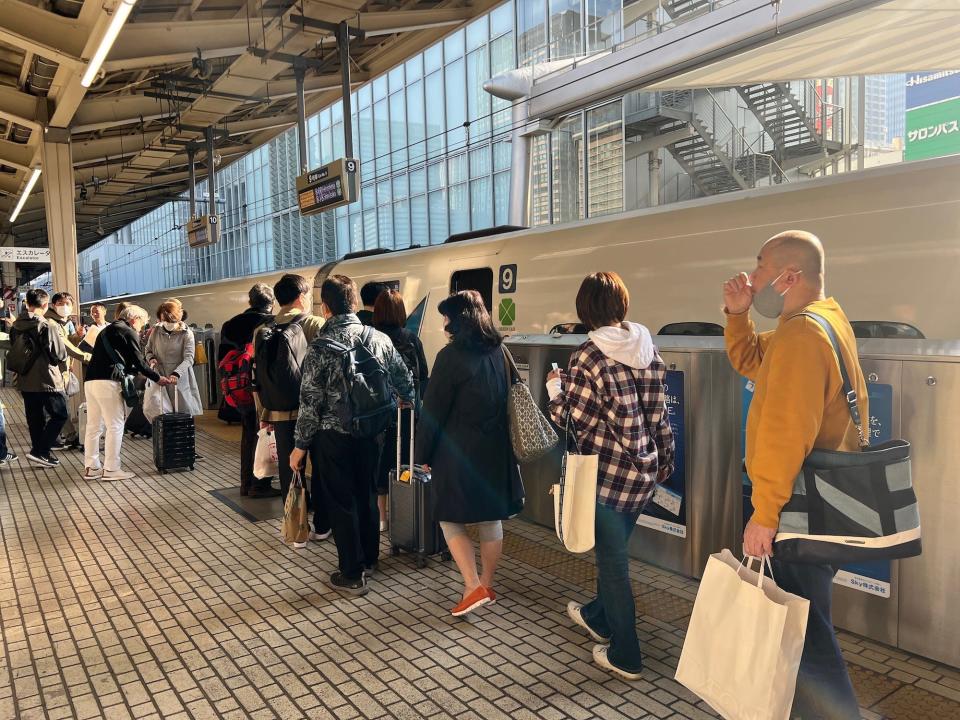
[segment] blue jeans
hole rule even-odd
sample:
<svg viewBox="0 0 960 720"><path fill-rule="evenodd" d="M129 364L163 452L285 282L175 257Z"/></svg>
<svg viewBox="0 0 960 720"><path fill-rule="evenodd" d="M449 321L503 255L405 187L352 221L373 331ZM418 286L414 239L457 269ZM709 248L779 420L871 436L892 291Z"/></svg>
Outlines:
<svg viewBox="0 0 960 720"><path fill-rule="evenodd" d="M808 623L791 717L799 717L803 720L847 720L860 717L859 706L834 629L831 616L833 584L836 569L825 565L780 562L773 558L772 563L774 579L779 587L785 591L810 600Z"/></svg>
<svg viewBox="0 0 960 720"><path fill-rule="evenodd" d="M611 638L608 659L618 668L631 672L640 672L642 668L642 656L636 630L635 603L629 573L628 543L641 511L618 511L598 503L596 510L595 535L595 553L598 572L597 597L582 608L582 616L589 626L599 635Z"/></svg>

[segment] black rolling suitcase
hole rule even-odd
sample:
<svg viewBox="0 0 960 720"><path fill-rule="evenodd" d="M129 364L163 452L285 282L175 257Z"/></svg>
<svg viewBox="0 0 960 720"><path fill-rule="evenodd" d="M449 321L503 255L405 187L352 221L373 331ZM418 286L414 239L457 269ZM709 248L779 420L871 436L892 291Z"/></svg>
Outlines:
<svg viewBox="0 0 960 720"><path fill-rule="evenodd" d="M194 469L195 458L195 423L192 415L177 412L177 403L178 395L174 392L174 412L160 415L153 420L152 433L155 468L162 473L173 470Z"/></svg>
<svg viewBox="0 0 960 720"><path fill-rule="evenodd" d="M433 500L434 486L430 474L421 467L415 465L411 478L410 465L401 465L401 452L400 447L402 426L400 420L402 410L398 407L397 424L396 466L389 474L390 535L391 555L399 555L401 550L416 554L416 564L418 568L426 567L426 557L442 553L445 560L450 558L438 523L433 516ZM409 447L411 464L414 454L414 418L411 416Z"/></svg>

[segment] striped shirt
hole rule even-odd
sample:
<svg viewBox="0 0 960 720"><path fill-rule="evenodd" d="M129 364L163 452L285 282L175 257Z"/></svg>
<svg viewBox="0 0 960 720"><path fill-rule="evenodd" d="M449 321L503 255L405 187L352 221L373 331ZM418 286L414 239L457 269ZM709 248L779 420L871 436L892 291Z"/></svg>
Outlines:
<svg viewBox="0 0 960 720"><path fill-rule="evenodd" d="M636 369L607 357L592 340L588 340L573 353L561 393L550 402L549 411L555 423L563 429L570 417L578 453L598 455L598 503L619 511L634 511L642 509L653 495L656 485L666 481L673 472L675 447L665 401L665 365L658 352L654 351L654 358L648 368Z"/></svg>

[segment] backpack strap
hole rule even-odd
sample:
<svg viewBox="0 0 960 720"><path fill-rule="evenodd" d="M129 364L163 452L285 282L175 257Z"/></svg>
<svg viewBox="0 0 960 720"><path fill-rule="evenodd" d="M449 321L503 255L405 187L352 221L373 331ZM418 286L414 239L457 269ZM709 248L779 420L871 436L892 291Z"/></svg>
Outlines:
<svg viewBox="0 0 960 720"><path fill-rule="evenodd" d="M815 313L807 311L799 314L810 318L823 328L833 348L838 363L843 386L843 391L851 418L857 430L861 447L867 447L868 443L864 436L861 424L861 416L858 404L858 395L852 384L835 332L830 322L823 317Z"/></svg>

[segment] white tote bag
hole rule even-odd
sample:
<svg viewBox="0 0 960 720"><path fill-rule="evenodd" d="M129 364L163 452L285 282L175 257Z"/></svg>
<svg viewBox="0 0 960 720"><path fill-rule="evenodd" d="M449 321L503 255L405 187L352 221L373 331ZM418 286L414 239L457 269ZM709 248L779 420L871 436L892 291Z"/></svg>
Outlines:
<svg viewBox="0 0 960 720"><path fill-rule="evenodd" d="M675 679L703 699L726 720L788 720L794 697L797 677L807 625L809 601L780 589L773 580L753 570L726 550L710 556L700 585L676 674Z"/></svg>
<svg viewBox="0 0 960 720"><path fill-rule="evenodd" d="M254 462L254 475L258 478L262 479L276 476L279 474L278 465L278 457L275 434L265 429L261 429L258 434L258 441L256 446Z"/></svg>
<svg viewBox="0 0 960 720"><path fill-rule="evenodd" d="M164 388L150 380L146 382L143 399L143 413L146 419L152 423L155 418L161 415L173 412L173 407L169 395Z"/></svg>
<svg viewBox="0 0 960 720"><path fill-rule="evenodd" d="M554 502L556 535L568 550L575 553L583 553L593 549L595 542L595 518L597 499L598 456L580 454L577 446L578 453L565 452L562 465L560 483L552 485L551 492ZM572 433L576 445L575 429L571 428L568 417L567 430L567 438Z"/></svg>

